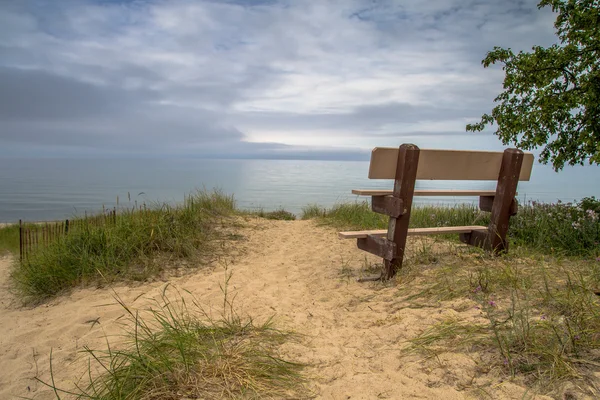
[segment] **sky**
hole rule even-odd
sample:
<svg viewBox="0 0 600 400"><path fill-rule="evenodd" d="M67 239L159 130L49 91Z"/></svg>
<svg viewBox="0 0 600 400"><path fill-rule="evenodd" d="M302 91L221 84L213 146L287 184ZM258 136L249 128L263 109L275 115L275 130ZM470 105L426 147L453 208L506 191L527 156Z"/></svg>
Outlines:
<svg viewBox="0 0 600 400"><path fill-rule="evenodd" d="M547 46L555 42L552 12L548 9L537 10L537 0L298 0L294 1L260 0L132 0L1 0L0 5L0 157L122 156L127 157L161 156L261 158L364 159L372 147L414 143L423 148L500 149L504 147L491 130L481 133L465 133L465 124L475 122L493 107L493 100L502 90L503 71L498 67L484 69L480 62L494 45L527 51L534 45Z"/></svg>

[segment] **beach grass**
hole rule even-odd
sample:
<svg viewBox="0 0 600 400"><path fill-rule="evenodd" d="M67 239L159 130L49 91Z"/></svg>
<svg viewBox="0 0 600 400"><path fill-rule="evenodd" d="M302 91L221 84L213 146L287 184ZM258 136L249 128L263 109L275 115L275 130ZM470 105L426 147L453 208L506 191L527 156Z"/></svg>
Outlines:
<svg viewBox="0 0 600 400"><path fill-rule="evenodd" d="M205 190L199 190L187 196L184 202L183 209L189 209L193 212L198 209L203 213L207 213L216 216L229 216L233 214L237 211L236 203L234 195L225 193L219 189L215 189L211 191Z"/></svg>
<svg viewBox="0 0 600 400"><path fill-rule="evenodd" d="M460 305L454 317L445 319L430 326L405 344L404 353L419 353L429 358L448 352L463 352L480 361L489 370L496 370L523 380L525 384L545 393L555 390L560 383L567 381L576 382L585 391L593 392L593 371L597 371L600 363L600 261L578 258L556 258L521 248L517 253L494 258L483 253L456 248L454 254L438 255L438 263L434 266L425 264L415 265L407 271L411 285L398 285L399 301L409 307L442 306L442 302L450 301ZM473 320L472 310L478 314ZM467 303L455 301L467 299Z"/></svg>
<svg viewBox="0 0 600 400"><path fill-rule="evenodd" d="M600 256L600 201L592 197L582 199L576 203L548 203L530 202L520 206L517 215L511 218L508 238L515 245L523 246L543 252L558 255L594 258ZM323 208L316 205L309 205L303 208L301 219L315 219L321 223L331 226L339 230L387 229L388 218L384 215L373 212L368 201L338 204L330 208ZM475 204L461 204L452 206L414 205L411 211L410 224L411 228L474 225L488 226L490 213L480 211Z"/></svg>
<svg viewBox="0 0 600 400"><path fill-rule="evenodd" d="M509 234L514 243L536 249L550 254L573 256L586 256L592 258L600 256L600 201L593 197L586 197L575 203L550 203L530 202L520 208L517 216L512 218Z"/></svg>
<svg viewBox="0 0 600 400"><path fill-rule="evenodd" d="M419 354L443 366L440 355L451 352L467 354L485 367L484 373L495 371L518 380L542 393L554 392L563 382L573 382L585 393L593 397L596 393L594 373L600 366L600 202L591 196L575 203L546 203L530 202L521 206L517 215L512 218L509 232L510 252L496 257L480 249L459 244L455 234L450 242L441 237L414 239L418 242L405 257L405 267L395 278L398 289L398 301L404 307L456 307L456 314L433 324L404 344L403 354ZM367 201L337 205L329 209L312 205L305 207L302 217L342 230L387 229L388 218L371 211ZM490 214L482 212L474 205L453 206L413 206L410 227L473 225L488 225ZM343 268L345 276L355 274Z"/></svg>
<svg viewBox="0 0 600 400"><path fill-rule="evenodd" d="M67 394L79 399L119 400L124 399L178 399L267 398L306 398L308 393L302 373L304 365L284 359L280 353L281 345L294 339L294 333L277 329L271 318L259 323L250 318L243 318L236 313L232 304L225 294L223 310L214 317L189 293L167 294L168 285L161 296L149 310L135 311L118 299L128 318L124 325L125 343L110 344L107 337L107 348L98 350L86 347L84 352L90 359L86 378L78 383L75 389L60 388L55 385L55 376L51 366L50 382L40 381L52 388L57 395Z"/></svg>
<svg viewBox="0 0 600 400"><path fill-rule="evenodd" d="M11 224L1 227L0 228L0 256L2 253L6 253L19 254L19 228L18 224Z"/></svg>
<svg viewBox="0 0 600 400"><path fill-rule="evenodd" d="M296 220L296 215L282 208L277 209L273 211L266 211L261 208L260 209L251 211L241 211L242 214L247 215L273 220L282 220L291 221Z"/></svg>
<svg viewBox="0 0 600 400"><path fill-rule="evenodd" d="M592 197L573 203L546 204L531 202L521 206L517 215L510 220L510 253L495 257L477 248L463 246L456 242L426 238L407 255L405 266L396 278L398 300L405 307L454 307L445 302L463 300L455 316L438 321L404 344L404 353L436 358L444 352L460 352L470 354L488 368L519 379L543 392L551 391L559 382L576 382L585 391L593 392L593 374L600 366L600 233L599 228L600 202ZM143 398L164 398L172 382L192 394L196 386L210 395L261 397L260 393L274 393L272 397L282 397L301 380L298 365L279 360L262 377L276 376L276 386L269 386L245 373L254 370L254 363L262 364L252 344L247 354L245 338L258 341L260 349L275 349L288 335L274 329L269 321L259 324L238 318L232 311L225 317L214 320L201 313L201 322L191 322L187 309L163 307L168 303L164 298L163 306L149 315L152 322L129 311L135 331L130 344L135 351L88 351L91 356L106 367L107 374L90 380L89 385L82 387L81 398L118 398L105 395L109 389L135 391L139 387L160 387ZM82 222L68 235L36 253L12 273L23 295L38 300L53 296L76 285L125 279L145 279L160 272L166 261L196 259L212 254L228 225L228 217L237 214L276 219L292 219L287 211L263 212L239 212L232 197L218 192L201 192L189 197L181 207L158 205L151 208L126 210L118 215L114 224L100 227ZM369 202L354 202L327 208L311 205L304 208L301 219L312 219L339 230L387 228L388 218L371 211ZM453 206L415 206L411 213L411 227L470 225L488 225L488 215L473 205ZM207 361L206 354L218 354L208 361L222 365L221 354L232 354L230 344L242 353L235 353L235 381L203 364L188 364L182 352ZM146 376L130 389L126 379L142 376L156 357L169 372ZM163 348L181 358L175 365L168 357L151 353L155 348ZM198 371L212 371L210 376L224 376L225 383L198 377ZM339 273L341 280L353 277L356 273L344 264ZM461 318L466 306L471 311L476 310L477 318ZM162 338L162 330L175 333L163 342L144 341ZM141 347L149 349L151 360L136 353ZM443 241L450 251L440 253L435 249ZM210 346L198 339L209 331ZM292 368L279 377L277 372L281 366ZM149 332L140 342L140 332ZM180 325L193 330L181 331Z"/></svg>
<svg viewBox="0 0 600 400"><path fill-rule="evenodd" d="M339 229L365 230L372 229L387 229L389 217L371 211L370 201L359 202L338 204L328 209L313 205L309 205L303 208L301 219L317 219L321 222ZM410 226L416 228L422 227L468 225L479 224L487 224L486 215L470 204L461 204L448 207L423 205L413 207L411 211Z"/></svg>
<svg viewBox="0 0 600 400"><path fill-rule="evenodd" d="M217 191L201 191L187 197L183 205L175 206L157 204L149 208L141 207L120 210L113 219L100 215L72 219L68 234L57 238L46 246L37 247L22 262L16 262L12 277L19 292L27 299L38 301L56 295L77 285L96 283L107 283L117 280L143 280L161 273L169 264L175 264L183 260L194 260L193 266L218 251L217 242L227 237L223 233L228 229L227 218L235 213L235 203L233 196ZM98 225L99 220L108 221Z"/></svg>
<svg viewBox="0 0 600 400"><path fill-rule="evenodd" d="M371 211L370 203L366 201L360 202L337 204L330 208L326 208L313 204L305 206L302 210L301 219L315 219L324 224L339 229L357 230L380 229L387 228L388 218L384 215Z"/></svg>

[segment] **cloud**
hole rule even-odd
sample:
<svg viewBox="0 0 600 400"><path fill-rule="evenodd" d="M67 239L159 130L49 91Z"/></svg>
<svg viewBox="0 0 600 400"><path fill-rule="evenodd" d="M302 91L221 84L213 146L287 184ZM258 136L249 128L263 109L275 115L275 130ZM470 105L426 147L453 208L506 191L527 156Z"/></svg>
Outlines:
<svg viewBox="0 0 600 400"><path fill-rule="evenodd" d="M15 1L0 2L0 154L146 154L251 157L361 157L367 149L376 145L397 145L407 139L428 145L435 136L437 146L469 145L471 136L463 128L492 107L492 100L501 89L502 73L499 69L484 70L479 62L495 44L518 50L554 42L551 12L535 8L535 2L516 0L494 2L481 0L381 1L353 0L327 0L316 2L278 1L196 1L188 0L78 1ZM482 143L497 146L497 138L481 133Z"/></svg>

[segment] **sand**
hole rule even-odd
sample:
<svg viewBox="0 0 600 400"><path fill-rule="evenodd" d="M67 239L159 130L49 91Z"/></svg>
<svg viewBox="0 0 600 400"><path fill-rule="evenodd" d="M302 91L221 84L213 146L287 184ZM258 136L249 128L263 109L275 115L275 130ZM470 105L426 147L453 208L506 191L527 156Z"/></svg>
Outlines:
<svg viewBox="0 0 600 400"><path fill-rule="evenodd" d="M271 221L252 219L242 231L244 239L236 243L240 250L238 256L217 263L211 268L169 280L176 287L189 290L206 305L219 308L224 298L218 286L224 282L228 270L232 275L228 289L236 295L235 306L239 313L262 319L274 315L277 326L305 334L297 343L286 344L283 350L287 358L310 364L308 372L316 398L333 399L461 399L482 397L476 388L484 386L487 398L501 399L542 398L511 382L483 374L477 361L468 355L448 353L440 355L438 360L424 360L422 356L403 356L400 351L408 340L439 320L458 314L452 304L442 303L439 308L408 308L398 299L396 287L372 283L359 283L353 278L344 277L343 271L359 271L367 254L357 249L354 240L340 241L333 229L318 226L312 221ZM23 396L39 399L53 398L52 392L34 379L49 380L49 355L52 348L56 383L68 389L84 371L85 358L80 352L85 345L95 348L105 348L105 336L122 332L117 320L125 314L109 288L88 288L78 290L35 308L24 308L10 292L9 274L11 259L5 256L0 261L0 400ZM116 286L112 288L131 308L143 308L162 291L165 281L133 286ZM477 318L477 313L467 306L460 318ZM369 260L376 262L377 258L369 256Z"/></svg>

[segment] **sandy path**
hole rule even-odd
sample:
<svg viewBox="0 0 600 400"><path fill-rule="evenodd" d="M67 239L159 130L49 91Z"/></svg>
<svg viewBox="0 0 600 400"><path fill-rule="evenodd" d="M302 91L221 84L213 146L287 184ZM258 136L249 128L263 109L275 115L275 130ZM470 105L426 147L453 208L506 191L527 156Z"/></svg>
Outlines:
<svg viewBox="0 0 600 400"><path fill-rule="evenodd" d="M332 229L318 227L311 221L274 221L252 220L243 232L246 239L239 244L245 249L236 259L228 261L228 270L232 272L229 289L237 295L235 302L240 312L260 319L275 315L278 326L291 329L306 335L300 342L287 344L284 349L288 357L313 365L309 370L317 397L329 399L459 399L476 397L472 389L487 380L480 375L475 361L466 356L451 354L441 356L444 366L435 367L415 357L400 357L400 351L404 342L437 321L457 313L451 307L410 309L403 307L397 296L397 288L358 282L339 275L343 267L357 270L362 267L366 253L357 250L354 241L339 241ZM120 332L114 320L123 315L123 310L116 304L109 289L83 289L31 310L20 307L9 292L9 258L0 258L0 399L29 395L37 399L52 398L51 393L32 378L49 379L48 356L52 347L54 352L54 363L60 385L66 387L83 372L79 352L85 345L103 349L104 333L111 335ZM226 272L223 263L211 270L170 280L177 286L190 290L204 303L216 307L224 301L218 285L224 282ZM148 297L158 296L165 283L158 282L135 287L115 287L115 291L130 306L143 307ZM497 382L486 392L494 398L522 398L526 390L508 382ZM98 317L100 324L93 323Z"/></svg>

